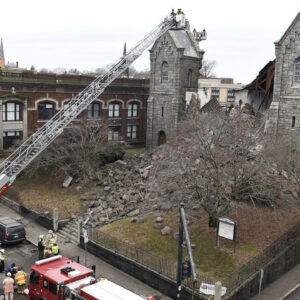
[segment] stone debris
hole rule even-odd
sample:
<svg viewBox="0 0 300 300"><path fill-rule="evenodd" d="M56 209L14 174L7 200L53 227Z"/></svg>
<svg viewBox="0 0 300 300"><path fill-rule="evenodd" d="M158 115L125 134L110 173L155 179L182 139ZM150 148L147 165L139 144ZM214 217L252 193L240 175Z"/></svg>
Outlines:
<svg viewBox="0 0 300 300"><path fill-rule="evenodd" d="M171 233L171 228L169 226L165 226L162 230L161 228L161 234L164 235L170 235Z"/></svg>
<svg viewBox="0 0 300 300"><path fill-rule="evenodd" d="M71 176L67 176L64 181L62 185L62 187L67 188L69 187L73 179Z"/></svg>
<svg viewBox="0 0 300 300"><path fill-rule="evenodd" d="M162 197L159 191L150 193L147 186L151 180L151 157L146 154L141 154L128 157L123 160L119 160L111 164L107 164L99 169L96 174L95 188L95 192L87 194L83 194L80 198L84 207L93 211L93 217L89 222L92 227L105 225L120 219L129 217L133 218L131 222L141 223L143 222L139 215L157 210L169 210L174 207L178 207L176 203L162 203ZM86 190L86 183L81 183L82 188L80 191ZM159 215L162 220L157 222L163 222L163 217ZM158 226L161 230L164 227Z"/></svg>

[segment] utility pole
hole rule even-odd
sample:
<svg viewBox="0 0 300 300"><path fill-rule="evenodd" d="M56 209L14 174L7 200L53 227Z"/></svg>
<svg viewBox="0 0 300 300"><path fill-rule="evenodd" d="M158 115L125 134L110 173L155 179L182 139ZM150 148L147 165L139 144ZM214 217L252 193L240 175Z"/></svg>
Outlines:
<svg viewBox="0 0 300 300"><path fill-rule="evenodd" d="M195 286L197 282L197 276L195 271L195 267L189 235L185 214L184 208L184 204L182 203L180 204L179 213L180 217L179 232L178 256L177 277L177 286L176 290L177 292L176 299L181 300L181 292L182 288L181 281L192 276L193 278L193 289L192 300L194 299L194 292ZM182 263L182 255L183 239L185 233L185 237L189 260Z"/></svg>

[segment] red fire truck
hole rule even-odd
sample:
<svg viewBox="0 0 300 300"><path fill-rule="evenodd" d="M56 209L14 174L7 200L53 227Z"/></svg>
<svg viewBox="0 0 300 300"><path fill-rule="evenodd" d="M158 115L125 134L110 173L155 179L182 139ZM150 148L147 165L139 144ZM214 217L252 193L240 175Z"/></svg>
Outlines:
<svg viewBox="0 0 300 300"><path fill-rule="evenodd" d="M68 258L58 255L50 258L37 261L31 268L31 272L30 276L28 289L25 290L24 295L30 300L144 300L146 299L106 279L95 280L92 270ZM147 299L153 299L152 297Z"/></svg>

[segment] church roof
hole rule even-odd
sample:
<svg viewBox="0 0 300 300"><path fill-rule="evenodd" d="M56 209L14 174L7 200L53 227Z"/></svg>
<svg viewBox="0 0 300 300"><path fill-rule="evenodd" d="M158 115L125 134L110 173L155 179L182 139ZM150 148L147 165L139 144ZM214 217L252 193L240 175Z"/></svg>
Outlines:
<svg viewBox="0 0 300 300"><path fill-rule="evenodd" d="M193 40L192 34L189 34L187 30L169 30L170 37L171 37L174 42L175 46L178 48L184 48L184 55L187 56L198 58L199 56L198 51L200 51L199 47L196 41Z"/></svg>
<svg viewBox="0 0 300 300"><path fill-rule="evenodd" d="M282 43L288 35L290 32L294 27L299 20L300 22L300 11L296 16L295 18L290 25L283 35L279 41L279 43Z"/></svg>
<svg viewBox="0 0 300 300"><path fill-rule="evenodd" d="M3 42L1 37L0 51L0 59L4 59L4 55Z"/></svg>

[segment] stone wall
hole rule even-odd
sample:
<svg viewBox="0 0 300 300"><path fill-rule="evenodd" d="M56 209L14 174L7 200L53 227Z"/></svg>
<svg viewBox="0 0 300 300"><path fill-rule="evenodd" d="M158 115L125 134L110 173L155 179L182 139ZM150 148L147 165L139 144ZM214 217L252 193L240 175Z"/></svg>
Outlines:
<svg viewBox="0 0 300 300"><path fill-rule="evenodd" d="M177 31L169 31L157 40L150 51L151 68L150 83L150 94L148 99L147 118L147 135L146 139L147 151L159 145L159 133L163 132L166 136L167 141L173 138L174 131L184 112L185 106L185 94L187 91L197 93L199 72L201 65L203 53L198 47L192 36L188 29ZM168 80L162 80L162 66L163 62L167 62L168 66ZM188 88L188 73L190 69L192 72L192 79L191 86ZM193 50L193 56L189 56L189 52L185 53L185 47Z"/></svg>
<svg viewBox="0 0 300 300"><path fill-rule="evenodd" d="M273 102L267 115L267 120L265 129L267 133L273 134L284 138L287 142L291 142L295 147L295 148L300 150L300 84L293 84L294 63L297 58L300 57L300 49L299 45L300 41L300 13L299 13L281 39L281 40L275 43L275 52L276 58L274 84L274 91ZM292 128L292 122L293 116L295 119L295 126Z"/></svg>

